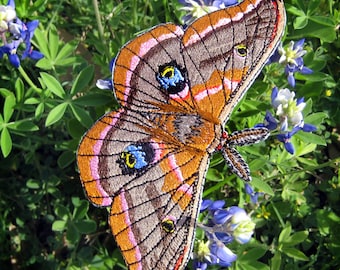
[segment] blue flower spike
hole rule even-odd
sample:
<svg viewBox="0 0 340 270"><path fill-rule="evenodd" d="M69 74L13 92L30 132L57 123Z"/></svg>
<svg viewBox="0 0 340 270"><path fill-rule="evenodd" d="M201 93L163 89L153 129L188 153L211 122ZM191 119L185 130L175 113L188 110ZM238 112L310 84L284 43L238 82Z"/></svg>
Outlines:
<svg viewBox="0 0 340 270"><path fill-rule="evenodd" d="M295 92L288 89L289 88L280 89L273 87L271 95L271 102L272 106L275 110L275 115L278 119L275 118L271 113L267 111L264 122L256 125L258 127L265 127L271 130L276 130L280 133L277 135L277 139L281 142L283 142L285 150L291 154L295 153L294 145L291 142L291 138L299 131L307 132L311 132L316 131L316 127L314 125L308 124L304 122L303 111L306 105L303 98L295 98ZM256 198L253 196L252 200Z"/></svg>
<svg viewBox="0 0 340 270"><path fill-rule="evenodd" d="M33 38L35 29L36 29L40 21L36 20L30 22L24 23L16 16L15 8L15 4L14 0L9 0L6 6L0 5L0 37L3 44L0 48L0 60L5 55L7 55L10 63L17 69L20 65L20 59L30 58L34 60L38 60L44 57L44 55L38 51L32 49L31 40ZM25 48L22 52L20 48L22 44Z"/></svg>
<svg viewBox="0 0 340 270"><path fill-rule="evenodd" d="M202 203L201 212L206 212L206 223L197 225L204 230L207 241L202 240L198 240L195 246L194 259L194 269L199 270L206 269L210 265L217 265L221 267L229 267L237 259L237 255L232 252L227 246L235 240L239 243L243 244L248 242L253 234L255 226L255 224L247 214L244 209L234 206L227 208L223 208L226 203L222 200L215 201L205 200Z"/></svg>
<svg viewBox="0 0 340 270"><path fill-rule="evenodd" d="M294 75L297 72L304 74L310 74L314 71L304 66L303 56L305 55L307 51L303 49L305 41L305 39L302 39L296 42L292 41L288 44L290 45L284 48L281 43L278 49L279 57L278 62L285 65L285 73L287 76L288 84L293 87L295 87L296 83Z"/></svg>

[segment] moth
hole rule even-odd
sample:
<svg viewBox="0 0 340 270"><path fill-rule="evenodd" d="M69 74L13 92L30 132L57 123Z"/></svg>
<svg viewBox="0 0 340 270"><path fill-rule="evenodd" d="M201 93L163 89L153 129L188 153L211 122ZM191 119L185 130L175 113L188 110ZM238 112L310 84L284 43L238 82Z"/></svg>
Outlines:
<svg viewBox="0 0 340 270"><path fill-rule="evenodd" d="M120 104L120 109L108 113L98 120L82 139L79 146L77 158L81 181L88 198L95 206L110 207L109 222L113 234L129 269L184 269L190 256L194 240L196 223L200 205L206 172L211 155L217 150L221 151L231 170L243 179L250 180L250 173L247 165L235 149L236 145L254 143L266 137L269 132L265 129L248 129L225 136L224 128L234 108L244 95L278 45L284 30L286 14L281 0L245 0L240 4L213 12L198 19L184 29L172 23L160 24L124 45L116 57L112 77L115 95Z"/></svg>

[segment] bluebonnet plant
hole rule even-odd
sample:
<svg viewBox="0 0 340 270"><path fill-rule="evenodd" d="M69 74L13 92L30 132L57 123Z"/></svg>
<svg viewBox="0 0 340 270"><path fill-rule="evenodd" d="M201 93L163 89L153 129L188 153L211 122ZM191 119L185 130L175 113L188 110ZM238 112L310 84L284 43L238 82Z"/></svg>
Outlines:
<svg viewBox="0 0 340 270"><path fill-rule="evenodd" d="M0 36L2 41L4 45L0 47L0 59L6 54L10 62L14 67L18 68L20 65L20 59L18 55L19 48L23 43L25 48L21 55L21 59L24 59L28 57L35 60L40 60L44 55L38 51L32 49L31 40L38 25L40 21L36 20L30 22L24 23L16 16L14 0L9 0L6 6L0 6Z"/></svg>
<svg viewBox="0 0 340 270"><path fill-rule="evenodd" d="M255 204L258 202L258 197L263 195L265 193L259 192L255 192L253 188L249 183L245 183L245 192L249 195L250 195L251 202Z"/></svg>
<svg viewBox="0 0 340 270"><path fill-rule="evenodd" d="M291 142L291 137L299 131L311 132L316 130L316 127L310 124L305 123L304 121L302 112L306 105L303 98L295 99L295 92L291 91L287 88L279 90L277 87L274 87L272 91L271 98L271 102L273 107L276 111L277 120L271 113L267 111L265 118L264 123L256 125L258 127L266 127L271 130L275 130L278 129L280 133L277 137L279 141L283 142L286 150L290 153L294 155L294 147Z"/></svg>
<svg viewBox="0 0 340 270"><path fill-rule="evenodd" d="M207 213L205 217L205 222L198 225L205 233L208 239L207 241L201 240L198 241L195 247L194 258L194 265L195 269L205 270L210 265L218 265L222 267L229 267L237 259L237 255L232 252L226 245L234 241L242 244L246 243L251 239L255 226L255 224L247 214L244 209L234 206L224 209L225 202L220 200L219 201L203 200L201 208L201 212Z"/></svg>
<svg viewBox="0 0 340 270"><path fill-rule="evenodd" d="M196 19L208 13L224 8L228 6L234 5L238 3L238 0L185 0L179 0L180 4L184 6L180 9L189 13L183 17L182 20L184 24L188 24L195 20Z"/></svg>
<svg viewBox="0 0 340 270"><path fill-rule="evenodd" d="M303 49L305 39L302 39L296 42L291 41L287 47L283 47L282 42L278 48L276 55L273 55L272 62L274 58L278 59L278 62L285 65L285 74L287 75L287 79L290 86L295 87L295 83L296 84L294 75L297 71L303 74L310 74L314 72L307 67L304 66L304 62L302 57L306 54L307 51Z"/></svg>
<svg viewBox="0 0 340 270"><path fill-rule="evenodd" d="M108 78L106 79L101 79L97 80L96 85L99 88L104 90L105 89L109 90L113 90L113 85L112 78ZM112 73L113 67L115 62L115 58L116 57L112 58L109 64L109 68L111 73Z"/></svg>

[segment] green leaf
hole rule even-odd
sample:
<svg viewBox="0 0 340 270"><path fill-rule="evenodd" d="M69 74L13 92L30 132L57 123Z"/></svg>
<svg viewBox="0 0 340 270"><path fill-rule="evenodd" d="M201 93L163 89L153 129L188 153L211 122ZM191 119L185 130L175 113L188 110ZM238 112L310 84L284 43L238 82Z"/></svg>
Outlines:
<svg viewBox="0 0 340 270"><path fill-rule="evenodd" d="M77 63L77 61L80 61L76 58L78 57L67 57L69 58L65 58L55 63L56 65L63 66L69 66L75 64L73 63Z"/></svg>
<svg viewBox="0 0 340 270"><path fill-rule="evenodd" d="M40 100L38 98L32 97L31 98L27 98L24 102L24 104L33 105L39 104L40 102Z"/></svg>
<svg viewBox="0 0 340 270"><path fill-rule="evenodd" d="M50 56L49 46L48 41L46 36L46 32L44 32L38 28L36 28L34 33L35 39L38 45L40 52L44 54L45 57L40 60L39 62L43 60L49 62Z"/></svg>
<svg viewBox="0 0 340 270"><path fill-rule="evenodd" d="M24 85L22 80L20 79L22 78L18 78L15 83L16 97L18 103L22 101L24 97Z"/></svg>
<svg viewBox="0 0 340 270"><path fill-rule="evenodd" d="M4 98L10 95L13 95L13 92L5 88L0 88L0 92L1 96L5 97Z"/></svg>
<svg viewBox="0 0 340 270"><path fill-rule="evenodd" d="M223 181L224 179L224 174L223 174L218 170L214 168L209 167L207 172L206 177L207 180L216 182Z"/></svg>
<svg viewBox="0 0 340 270"><path fill-rule="evenodd" d="M285 245L286 247L288 243L291 246L297 245L297 244L301 243L306 240L309 234L308 231L300 231L295 233L290 237L289 237L285 243Z"/></svg>
<svg viewBox="0 0 340 270"><path fill-rule="evenodd" d="M312 16L311 15L310 20L323 26L329 27L335 29L336 25L333 20L332 18L323 16Z"/></svg>
<svg viewBox="0 0 340 270"><path fill-rule="evenodd" d="M78 230L74 223L72 222L71 224L70 222L67 228L66 235L67 240L68 240L73 244L79 241L80 235Z"/></svg>
<svg viewBox="0 0 340 270"><path fill-rule="evenodd" d="M76 208L82 205L83 201L84 201L86 200L82 200L78 197L72 197L71 200L74 207Z"/></svg>
<svg viewBox="0 0 340 270"><path fill-rule="evenodd" d="M268 250L260 247L256 247L246 251L247 252L243 252L240 256L237 256L243 261L253 261L258 259L262 257L267 251Z"/></svg>
<svg viewBox="0 0 340 270"><path fill-rule="evenodd" d="M296 18L295 19L293 23L294 27L294 29L301 29L305 28L308 23L308 21L307 17L298 17Z"/></svg>
<svg viewBox="0 0 340 270"><path fill-rule="evenodd" d="M93 66L88 66L80 72L75 81L71 89L71 95L73 96L77 93L84 89L90 83L93 78L94 69Z"/></svg>
<svg viewBox="0 0 340 270"><path fill-rule="evenodd" d="M291 225L288 223L287 222L286 226L281 232L279 236L279 243L283 243L285 240L286 239L290 236L291 232Z"/></svg>
<svg viewBox="0 0 340 270"><path fill-rule="evenodd" d="M73 118L71 120L70 118L67 124L67 128L68 132L72 137L73 138L77 139L81 138L84 134L86 130L80 123L80 122Z"/></svg>
<svg viewBox="0 0 340 270"><path fill-rule="evenodd" d="M31 189L40 189L41 187L41 182L35 179L30 179L26 182L26 186Z"/></svg>
<svg viewBox="0 0 340 270"><path fill-rule="evenodd" d="M305 15L304 11L292 5L288 5L287 3L286 8L286 10L287 12L292 14L296 16L305 16Z"/></svg>
<svg viewBox="0 0 340 270"><path fill-rule="evenodd" d="M66 227L67 221L65 220L57 220L53 222L52 226L52 230L55 231L64 231Z"/></svg>
<svg viewBox="0 0 340 270"><path fill-rule="evenodd" d="M31 120L23 119L25 120L15 121L13 125L9 126L10 129L20 131L35 131L39 130L39 127L33 123L32 122Z"/></svg>
<svg viewBox="0 0 340 270"><path fill-rule="evenodd" d="M270 269L281 269L281 265L282 259L281 252L277 251L276 251L270 262Z"/></svg>
<svg viewBox="0 0 340 270"><path fill-rule="evenodd" d="M261 192L263 192L272 196L274 196L274 192L270 185L269 185L265 182L255 176L254 175L253 180L251 183L252 186L256 188Z"/></svg>
<svg viewBox="0 0 340 270"><path fill-rule="evenodd" d="M316 144L310 143L309 144L297 145L295 145L295 156L299 157L312 152L315 151L316 147ZM295 140L298 138L296 137L293 139Z"/></svg>
<svg viewBox="0 0 340 270"><path fill-rule="evenodd" d="M305 261L309 261L309 259L304 253L299 250L295 248L283 248L282 251L284 253L288 256L297 260Z"/></svg>
<svg viewBox="0 0 340 270"><path fill-rule="evenodd" d="M50 59L54 61L57 55L59 47L59 40L58 33L54 25L51 25L49 33L49 41Z"/></svg>
<svg viewBox="0 0 340 270"><path fill-rule="evenodd" d="M60 62L62 65L62 61L66 59L69 56L75 51L77 46L73 44L69 43L65 44L64 44L58 54L55 60L56 63Z"/></svg>
<svg viewBox="0 0 340 270"><path fill-rule="evenodd" d="M59 204L55 206L55 212L58 217L64 220L67 220L70 215L71 215L69 209L63 205Z"/></svg>
<svg viewBox="0 0 340 270"><path fill-rule="evenodd" d="M75 158L75 155L73 151L65 151L59 156L57 162L59 167L63 169L67 167L74 162Z"/></svg>
<svg viewBox="0 0 340 270"><path fill-rule="evenodd" d="M41 72L40 75L47 88L48 89L56 95L61 98L64 99L65 95L66 95L64 90L63 88L57 79L47 73L43 72Z"/></svg>
<svg viewBox="0 0 340 270"><path fill-rule="evenodd" d="M323 120L327 118L328 118L328 114L324 112L317 112L319 113L314 113L309 115L304 118L304 122L310 124L316 125L317 126L325 121Z"/></svg>
<svg viewBox="0 0 340 270"><path fill-rule="evenodd" d="M325 139L324 136L320 136L312 133L302 132L304 133L296 134L296 138L298 138L302 141L306 143L310 143L320 145L326 146L327 144Z"/></svg>
<svg viewBox="0 0 340 270"><path fill-rule="evenodd" d="M14 107L16 103L16 101L14 95L10 95L6 97L3 110L4 120L5 123L8 123L14 111Z"/></svg>
<svg viewBox="0 0 340 270"><path fill-rule="evenodd" d="M83 109L77 105L71 104L70 105L72 112L75 117L84 127L89 128L92 126L93 122L92 118L89 116L88 112Z"/></svg>
<svg viewBox="0 0 340 270"><path fill-rule="evenodd" d="M68 105L67 103L61 103L51 110L48 115L45 122L45 126L49 126L57 122L63 117Z"/></svg>
<svg viewBox="0 0 340 270"><path fill-rule="evenodd" d="M10 153L12 149L12 140L9 132L7 128L8 127L5 127L2 129L0 142L1 146L2 153L4 157L7 157Z"/></svg>
<svg viewBox="0 0 340 270"><path fill-rule="evenodd" d="M75 208L73 215L74 219L81 219L85 217L86 213L87 213L89 208L89 204L88 201L82 200L81 202L80 200L80 205Z"/></svg>
<svg viewBox="0 0 340 270"><path fill-rule="evenodd" d="M53 67L53 65L49 58L45 57L41 59L36 63L36 67L41 68L39 69L51 70Z"/></svg>
<svg viewBox="0 0 340 270"><path fill-rule="evenodd" d="M92 233L96 231L97 227L96 223L92 220L78 220L80 221L75 221L74 224L76 228L78 231L79 232L83 234L88 234Z"/></svg>
<svg viewBox="0 0 340 270"><path fill-rule="evenodd" d="M35 112L35 116L36 120L40 119L42 115L43 114L45 109L45 105L44 103L40 103L36 108Z"/></svg>
<svg viewBox="0 0 340 270"><path fill-rule="evenodd" d="M74 99L74 103L77 103L78 105L87 106L103 106L114 100L112 93L104 91L106 92L102 93L87 94L78 98L75 101Z"/></svg>

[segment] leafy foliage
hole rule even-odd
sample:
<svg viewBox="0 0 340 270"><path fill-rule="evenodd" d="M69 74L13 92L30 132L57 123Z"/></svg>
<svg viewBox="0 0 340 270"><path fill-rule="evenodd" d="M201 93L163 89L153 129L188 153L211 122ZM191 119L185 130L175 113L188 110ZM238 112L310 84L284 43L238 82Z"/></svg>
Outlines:
<svg viewBox="0 0 340 270"><path fill-rule="evenodd" d="M176 1L119 1L105 0L101 2L85 0L46 0L30 1L16 1L17 15L24 21L39 19L40 23L31 42L45 56L37 62L29 59L22 60L19 69L14 68L4 55L0 63L0 143L2 155L0 165L0 263L2 269L22 268L47 269L125 269L125 265L107 226L107 212L103 209L96 209L86 201L78 177L75 155L79 141L84 132L105 112L118 107L111 92L95 88L95 79L110 77L108 64L123 44L145 29L162 22L171 21L179 24L182 14ZM295 148L294 155L289 154L274 136L260 144L238 149L248 162L253 173L253 187L264 194L255 205L250 203L250 197L243 192L244 184L228 171L220 154L213 155L207 175L204 198L226 199L228 205L237 205L251 211L256 227L254 239L246 245L234 245L230 247L238 256L234 269L338 269L340 265L340 173L339 169L340 155L340 86L339 30L340 16L339 2L330 0L285 0L288 24L284 43L306 37L304 64L315 72L311 74L296 74L295 90L299 98L304 96L307 104L303 112L305 121L316 126L318 131L311 133L298 132L291 140ZM265 67L263 76L256 81L228 123L228 131L240 130L262 122L266 111L270 109L270 93L273 85L288 86L281 65L275 63ZM6 5L7 1L1 0L0 4Z"/></svg>

